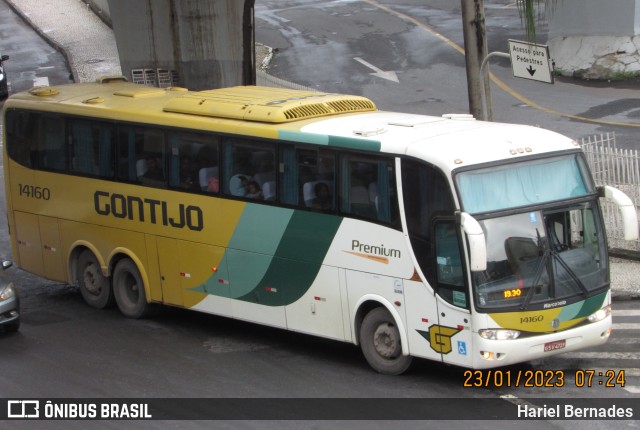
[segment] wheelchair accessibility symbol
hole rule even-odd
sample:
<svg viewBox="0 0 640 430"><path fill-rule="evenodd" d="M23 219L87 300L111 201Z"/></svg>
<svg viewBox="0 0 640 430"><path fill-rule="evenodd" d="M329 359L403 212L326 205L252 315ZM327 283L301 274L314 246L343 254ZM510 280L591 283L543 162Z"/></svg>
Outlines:
<svg viewBox="0 0 640 430"><path fill-rule="evenodd" d="M460 341L457 342L458 346L458 353L461 355L465 355L466 357L467 353L466 342Z"/></svg>

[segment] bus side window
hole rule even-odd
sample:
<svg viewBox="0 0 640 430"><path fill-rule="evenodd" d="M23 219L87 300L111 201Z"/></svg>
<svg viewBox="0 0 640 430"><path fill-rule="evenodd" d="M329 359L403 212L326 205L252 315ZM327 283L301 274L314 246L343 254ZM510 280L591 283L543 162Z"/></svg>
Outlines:
<svg viewBox="0 0 640 430"><path fill-rule="evenodd" d="M444 221L436 223L434 232L436 253L436 269L438 294L446 301L460 307L469 308L469 302L465 287L460 244L456 226L454 221Z"/></svg>
<svg viewBox="0 0 640 430"><path fill-rule="evenodd" d="M170 151L169 164L170 177L169 182L172 187L193 191L218 192L219 171L218 162L218 136L185 132L172 132L169 136Z"/></svg>
<svg viewBox="0 0 640 430"><path fill-rule="evenodd" d="M67 166L65 142L65 120L57 116L41 115L39 123L39 135L37 147L37 167L49 170L64 171Z"/></svg>
<svg viewBox="0 0 640 430"><path fill-rule="evenodd" d="M341 182L339 186L340 194L340 208L343 213L357 217L378 221L389 224L396 223L398 216L397 198L395 191L395 172L393 159L355 155L343 155L341 159Z"/></svg>
<svg viewBox="0 0 640 430"><path fill-rule="evenodd" d="M113 132L111 126L92 121L80 120L72 120L70 127L71 140L70 153L71 160L70 167L71 172L103 177L104 178L112 178L114 173L113 168Z"/></svg>
<svg viewBox="0 0 640 430"><path fill-rule="evenodd" d="M223 144L223 152L224 192L229 195L255 200L275 200L275 145L265 142L256 142L245 140L230 139Z"/></svg>
<svg viewBox="0 0 640 430"><path fill-rule="evenodd" d="M26 111L22 111L11 109L6 112L5 125L7 140L7 151L11 159L24 166L29 167L34 166L36 146L38 114Z"/></svg>
<svg viewBox="0 0 640 430"><path fill-rule="evenodd" d="M118 170L119 178L131 182L141 182L145 185L155 187L166 187L166 172L167 166L164 139L164 133L159 130L135 127L121 127L118 131Z"/></svg>

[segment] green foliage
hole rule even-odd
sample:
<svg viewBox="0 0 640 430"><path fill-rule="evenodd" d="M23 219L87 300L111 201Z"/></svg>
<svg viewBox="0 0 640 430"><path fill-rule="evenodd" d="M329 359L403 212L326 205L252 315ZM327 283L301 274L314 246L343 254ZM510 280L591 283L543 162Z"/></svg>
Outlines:
<svg viewBox="0 0 640 430"><path fill-rule="evenodd" d="M532 43L536 43L536 23L540 21L544 15L545 10L552 12L557 0L517 0L516 2L523 27L528 41Z"/></svg>

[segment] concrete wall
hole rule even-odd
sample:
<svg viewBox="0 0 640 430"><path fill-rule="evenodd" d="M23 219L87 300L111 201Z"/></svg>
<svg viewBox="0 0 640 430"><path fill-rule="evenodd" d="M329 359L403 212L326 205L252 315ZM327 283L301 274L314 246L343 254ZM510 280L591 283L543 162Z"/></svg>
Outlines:
<svg viewBox="0 0 640 430"><path fill-rule="evenodd" d="M563 75L589 79L621 79L640 76L640 0L554 0L554 7L547 11L549 19L548 43L555 70Z"/></svg>
<svg viewBox="0 0 640 430"><path fill-rule="evenodd" d="M638 34L640 19L640 1L636 0L555 0L553 6L548 8L547 12L549 20L549 39L561 36L596 36L600 35L611 36L632 36Z"/></svg>

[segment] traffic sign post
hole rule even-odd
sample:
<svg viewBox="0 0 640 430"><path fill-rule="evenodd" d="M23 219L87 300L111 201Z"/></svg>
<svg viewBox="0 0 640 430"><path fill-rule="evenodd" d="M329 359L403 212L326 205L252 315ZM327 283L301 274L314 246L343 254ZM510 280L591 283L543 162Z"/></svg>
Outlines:
<svg viewBox="0 0 640 430"><path fill-rule="evenodd" d="M554 81L552 72L548 46L513 40L508 40L512 69L514 77L518 77L553 84Z"/></svg>

